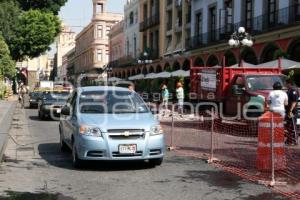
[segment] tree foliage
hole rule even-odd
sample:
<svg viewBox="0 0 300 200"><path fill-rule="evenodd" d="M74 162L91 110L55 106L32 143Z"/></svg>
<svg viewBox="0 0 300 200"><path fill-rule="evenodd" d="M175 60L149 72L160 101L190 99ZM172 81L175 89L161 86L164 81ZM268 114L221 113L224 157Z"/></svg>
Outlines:
<svg viewBox="0 0 300 200"><path fill-rule="evenodd" d="M16 73L15 68L15 63L12 59L10 55L10 52L8 47L2 35L0 35L0 76L4 76L10 78L14 77L15 73Z"/></svg>
<svg viewBox="0 0 300 200"><path fill-rule="evenodd" d="M17 0L23 10L27 11L31 9L38 9L43 11L50 12L56 15L58 15L58 11L59 12L61 7L64 6L67 1L68 0Z"/></svg>
<svg viewBox="0 0 300 200"><path fill-rule="evenodd" d="M30 10L23 13L19 16L17 24L15 24L15 33L12 38L10 46L12 57L16 60L22 60L26 56L32 58L39 56L42 53L50 49L49 47L54 41L56 37L60 31L60 22L59 18L51 13L45 13L39 10Z"/></svg>
<svg viewBox="0 0 300 200"><path fill-rule="evenodd" d="M17 22L18 17L21 12L21 11L16 2L11 0L0 0L0 29L4 38L8 43L14 34L14 27Z"/></svg>

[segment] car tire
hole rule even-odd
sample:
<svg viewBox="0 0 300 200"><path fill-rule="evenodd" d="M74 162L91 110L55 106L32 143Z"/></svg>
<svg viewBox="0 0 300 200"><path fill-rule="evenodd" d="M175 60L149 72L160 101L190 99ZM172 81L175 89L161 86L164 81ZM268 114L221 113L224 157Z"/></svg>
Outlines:
<svg viewBox="0 0 300 200"><path fill-rule="evenodd" d="M162 164L163 160L163 158L158 158L156 159L150 159L149 162L150 166L156 167L154 166L160 166Z"/></svg>
<svg viewBox="0 0 300 200"><path fill-rule="evenodd" d="M43 113L41 112L43 111L39 111L38 116L39 114L39 119L41 120L45 120L45 117Z"/></svg>
<svg viewBox="0 0 300 200"><path fill-rule="evenodd" d="M72 149L72 163L74 168L79 169L82 167L82 160L79 159L77 154L76 145L75 147L75 142L73 142Z"/></svg>
<svg viewBox="0 0 300 200"><path fill-rule="evenodd" d="M65 142L64 143L62 132L60 127L60 148L61 152L65 152L69 150L69 149Z"/></svg>

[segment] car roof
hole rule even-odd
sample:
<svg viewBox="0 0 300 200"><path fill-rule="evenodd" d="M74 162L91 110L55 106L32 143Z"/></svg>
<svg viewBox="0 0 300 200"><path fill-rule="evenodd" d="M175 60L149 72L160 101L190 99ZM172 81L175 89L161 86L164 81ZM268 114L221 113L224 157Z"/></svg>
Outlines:
<svg viewBox="0 0 300 200"><path fill-rule="evenodd" d="M122 87L110 86L89 86L87 87L81 87L77 88L77 91L80 92L84 92L99 91L131 91L127 88Z"/></svg>

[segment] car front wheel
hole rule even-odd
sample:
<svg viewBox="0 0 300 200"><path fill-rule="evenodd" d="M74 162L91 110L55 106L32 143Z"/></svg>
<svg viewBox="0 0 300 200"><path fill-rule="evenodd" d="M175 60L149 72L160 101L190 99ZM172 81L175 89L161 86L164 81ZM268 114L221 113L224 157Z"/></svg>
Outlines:
<svg viewBox="0 0 300 200"><path fill-rule="evenodd" d="M154 167L156 166L160 166L162 164L163 160L163 158L160 158L156 159L151 159L149 160L149 164Z"/></svg>
<svg viewBox="0 0 300 200"><path fill-rule="evenodd" d="M78 169L79 168L82 166L82 160L79 159L77 153L75 142L73 142L72 151L72 159L73 167Z"/></svg>

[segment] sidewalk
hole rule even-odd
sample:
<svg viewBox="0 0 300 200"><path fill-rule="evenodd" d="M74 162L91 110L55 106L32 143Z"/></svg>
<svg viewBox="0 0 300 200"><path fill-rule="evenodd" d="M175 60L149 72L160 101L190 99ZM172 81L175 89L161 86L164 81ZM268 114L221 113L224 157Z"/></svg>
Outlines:
<svg viewBox="0 0 300 200"><path fill-rule="evenodd" d="M6 145L7 142L9 129L10 129L13 118L14 111L16 107L17 104L14 98L12 98L8 101L4 101L0 100L0 163L2 160L3 152L4 152Z"/></svg>

